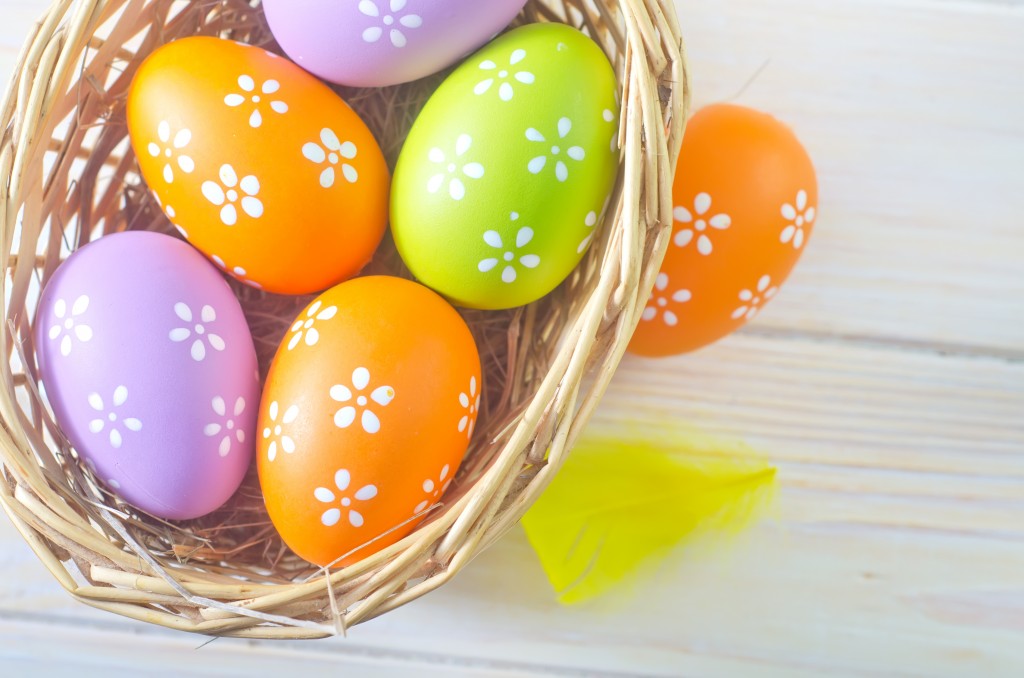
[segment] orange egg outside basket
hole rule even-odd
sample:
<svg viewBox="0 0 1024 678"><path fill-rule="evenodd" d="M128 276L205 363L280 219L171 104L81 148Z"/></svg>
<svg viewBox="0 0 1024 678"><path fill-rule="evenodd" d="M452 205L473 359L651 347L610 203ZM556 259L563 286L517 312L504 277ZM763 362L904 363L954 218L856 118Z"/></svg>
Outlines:
<svg viewBox="0 0 1024 678"><path fill-rule="evenodd" d="M673 195L675 205L673 238L641 322L629 346L630 353L654 358L697 350L739 329L761 311L789 276L813 231L818 195L817 180L812 160L792 130L769 114L737 105L715 104L696 111L688 125L674 182Z"/></svg>
<svg viewBox="0 0 1024 678"><path fill-rule="evenodd" d="M137 512L103 489L63 437L38 389L31 327L39 292L68 253L107 233L133 229L175 231L141 180L126 136L125 103L129 85L141 62L160 45L185 35L216 35L275 49L261 12L250 0L181 3L171 0L56 0L30 37L2 107L0 165L3 186L0 231L6 244L5 351L1 504L49 572L78 600L102 610L175 629L208 635L281 639L327 637L400 606L446 583L479 553L513 526L549 483L580 434L603 393L642 314L672 232L671 184L688 107L688 78L679 27L671 5L661 0L531 0L517 22L562 21L583 29L599 43L614 64L623 99L619 142L623 154L615 193L586 260L557 291L528 307L498 313L464 312L479 347L485 386L479 420L469 450L448 492L410 534L351 565L327 572L292 553L269 524L255 470L224 509L197 521L169 525ZM413 118L439 79L381 90L339 90L372 130L391 167ZM233 283L253 329L263 370L309 298L277 297ZM387 237L367 273L407 276Z"/></svg>

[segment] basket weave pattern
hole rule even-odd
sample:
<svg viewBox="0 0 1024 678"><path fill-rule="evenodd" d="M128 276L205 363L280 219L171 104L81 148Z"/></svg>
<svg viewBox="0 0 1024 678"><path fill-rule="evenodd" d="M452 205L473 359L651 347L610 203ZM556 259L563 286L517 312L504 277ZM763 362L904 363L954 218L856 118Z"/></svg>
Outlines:
<svg viewBox="0 0 1024 678"><path fill-rule="evenodd" d="M0 226L4 292L0 402L0 457L3 461L0 504L50 572L77 600L111 612L188 632L252 638L314 638L332 635L404 604L442 585L518 520L556 474L600 399L643 311L671 232L671 182L689 103L686 63L672 0L531 0L518 22L559 21L583 29L606 50L618 74L622 99L621 163L616 190L589 255L571 278L549 297L528 307L500 313L465 312L481 349L487 385L478 433L457 479L429 519L405 539L350 567L328 573L299 560L282 545L265 516L254 472L226 508L193 524L171 525L137 513L99 484L60 432L39 389L31 329L39 293L59 264L75 249L105 234L129 229L172 230L142 184L123 118L127 89L141 59L162 44L191 34L217 35L276 49L256 0L56 0L28 40L0 111ZM411 122L441 77L382 90L338 90L373 128L392 166ZM289 322L309 298L281 299L236 286L254 333L264 370ZM372 265L373 272L407 275L388 241Z"/></svg>

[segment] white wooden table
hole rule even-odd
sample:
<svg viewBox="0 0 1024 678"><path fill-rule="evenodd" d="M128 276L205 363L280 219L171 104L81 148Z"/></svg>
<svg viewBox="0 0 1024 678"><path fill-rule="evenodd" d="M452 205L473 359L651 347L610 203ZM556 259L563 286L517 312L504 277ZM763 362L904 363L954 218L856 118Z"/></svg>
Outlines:
<svg viewBox="0 0 1024 678"><path fill-rule="evenodd" d="M781 493L777 514L719 557L678 558L630 603L559 609L521 533L512 533L443 590L334 641L276 644L221 640L192 652L203 640L94 612L67 597L4 520L0 526L0 673L51 671L81 676L164 666L166 674L307 675L343 668L360 675L684 674L733 676L850 674L937 675L1022 675L1024 660L1024 2L1015 0L678 0L692 55L698 98L703 103L732 98L761 66L767 67L736 101L771 111L797 128L817 161L822 187L820 221L801 268L765 314L741 334L696 355L660 362L627 359L594 425L662 428L684 424L747 442L770 455L780 467ZM23 37L47 0L1 0L0 5L0 72L10 72Z"/></svg>

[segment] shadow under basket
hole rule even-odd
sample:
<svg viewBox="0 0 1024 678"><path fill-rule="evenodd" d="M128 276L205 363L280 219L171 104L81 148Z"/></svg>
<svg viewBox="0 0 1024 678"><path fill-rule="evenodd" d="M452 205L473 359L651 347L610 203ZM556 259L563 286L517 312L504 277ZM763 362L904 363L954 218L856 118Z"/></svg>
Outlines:
<svg viewBox="0 0 1024 678"><path fill-rule="evenodd" d="M0 501L13 523L52 574L79 601L116 614L194 633L252 638L315 638L333 635L411 601L443 584L520 519L559 469L603 394L643 312L672 231L671 185L690 99L683 45L672 0L530 0L516 24L555 21L575 26L597 40L615 66L621 95L620 164L615 191L594 244L583 263L557 291L530 306L503 312L463 312L480 346L487 387L478 430L460 473L442 502L410 536L354 565L327 573L290 553L269 523L254 470L226 507L200 520L172 525L138 512L100 485L58 428L40 390L31 330L40 292L62 261L77 248L108 233L134 229L174 232L141 180L124 124L126 94L137 67L156 47L195 33L227 37L278 51L256 0L56 0L29 38L4 101L0 123L0 232L3 238L4 310L0 446L3 462ZM412 121L444 74L412 84L376 90L337 89L375 132L392 166ZM235 285L253 330L264 372L290 321L310 299L277 297ZM385 241L369 272L408 276L390 242Z"/></svg>

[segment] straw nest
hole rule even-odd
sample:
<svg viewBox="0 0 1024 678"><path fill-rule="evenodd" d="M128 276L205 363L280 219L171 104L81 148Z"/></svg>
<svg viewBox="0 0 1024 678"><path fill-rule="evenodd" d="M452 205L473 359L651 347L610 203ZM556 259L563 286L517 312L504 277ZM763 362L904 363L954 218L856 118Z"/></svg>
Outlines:
<svg viewBox="0 0 1024 678"><path fill-rule="evenodd" d="M531 0L517 22L559 21L583 29L601 45L617 68L622 99L621 162L616 189L595 244L582 265L554 294L528 307L499 313L466 312L480 347L488 383L479 431L455 484L426 522L404 540L352 566L327 573L299 559L282 544L266 517L255 472L225 508L201 520L172 525L138 513L99 484L57 427L39 388L31 330L39 293L60 263L75 249L108 233L131 229L172 230L141 181L127 137L124 100L133 75L145 56L163 43L191 34L218 35L276 49L256 0L56 0L28 40L3 103L0 124L0 225L4 289L0 405L0 451L3 461L0 501L11 520L51 573L80 602L121 615L189 632L253 638L312 638L332 635L404 604L442 585L518 520L559 470L607 385L644 308L671 233L671 179L689 103L686 63L672 0ZM443 74L429 80L381 90L339 90L375 131L392 165L412 120ZM308 299L275 297L236 287L254 331L264 370L289 322ZM406 274L391 244L385 242L372 267L374 273Z"/></svg>

